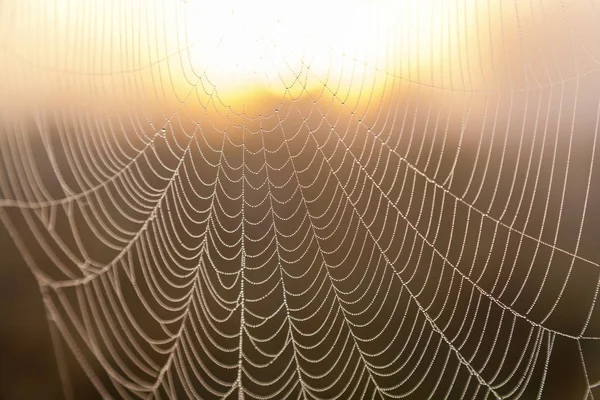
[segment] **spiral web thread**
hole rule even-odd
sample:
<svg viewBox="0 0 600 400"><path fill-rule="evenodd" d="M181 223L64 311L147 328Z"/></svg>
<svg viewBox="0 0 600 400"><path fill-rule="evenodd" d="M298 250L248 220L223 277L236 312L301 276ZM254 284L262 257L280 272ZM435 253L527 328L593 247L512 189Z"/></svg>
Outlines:
<svg viewBox="0 0 600 400"><path fill-rule="evenodd" d="M527 34L540 41L545 31L543 7L533 1L506 5L480 1L479 21L534 21L532 31L522 27L498 36L477 27L476 42L468 42L465 28L444 35L463 38L460 46L479 46L478 59L459 49L460 70L449 65L430 77L378 70L367 79L369 67L347 58L348 68L355 69L350 87L361 94L355 100L332 73L321 77L323 90L282 97L268 114L208 111L219 99L206 74L187 76L189 87L177 107L112 114L93 108L84 113L72 107L32 110L29 118L15 123L5 111L0 140L0 217L40 284L67 398L74 396L66 353L71 354L100 395L106 398L418 398L543 398L555 347L561 342L576 353L575 367L585 384L579 396L591 399L599 395L600 375L587 370L598 359L600 262L594 238L598 223L598 172L596 150L600 112L598 52L574 31L574 11L557 1L558 15L569 29L569 57L558 58L547 41L542 61L527 53ZM188 46L136 68L134 59L121 58L122 66L97 71L66 56L58 74L67 81L81 75L105 80L93 88L109 92L125 82L166 103L170 70L187 63ZM500 50L508 36L517 38L522 52L512 67ZM302 84L312 73L307 64L283 85ZM15 9L15 25L31 26L34 18ZM97 16L109 32L120 19ZM205 107L193 113L185 106L194 98ZM95 13L94 4L81 2L77 12ZM591 2L588 17L598 22L597 5ZM32 71L24 67L15 79L26 79ZM483 59L489 54L493 61L490 76ZM401 63L418 65L422 60L409 58ZM457 1L455 17L467 6ZM6 50L4 57L15 62L15 55Z"/></svg>

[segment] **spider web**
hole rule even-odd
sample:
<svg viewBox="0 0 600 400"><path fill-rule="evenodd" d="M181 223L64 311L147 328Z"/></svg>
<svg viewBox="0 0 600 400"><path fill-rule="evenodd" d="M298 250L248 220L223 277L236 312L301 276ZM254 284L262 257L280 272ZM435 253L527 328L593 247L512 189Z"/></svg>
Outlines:
<svg viewBox="0 0 600 400"><path fill-rule="evenodd" d="M53 17L59 3L28 14L26 1L0 7L4 20L13 20L2 45L7 91L0 137L0 217L38 281L45 304L66 397L74 399L71 355L102 398L418 398L547 398L557 362L568 362L577 382L569 396L593 399L600 384L600 315L596 304L600 282L597 141L600 117L598 10L594 1L581 6L532 2L440 2L436 16L449 23L439 37L412 38L437 42L385 68L349 54L343 61L346 81L330 69L322 76L307 63L278 59L289 67L280 77L284 95L256 94L259 111L235 108L220 98L209 71L194 71L189 44L172 48L161 40L160 16L137 32L126 23L136 16L136 3L67 2L74 21L63 30ZM115 104L68 98L56 108L43 101L18 113L13 96L25 81L68 92L75 87L92 97L111 97ZM73 33L82 32L69 49L45 55L43 49L23 55L9 38L21 38L23 29L38 29L59 50ZM84 46L94 28L134 38L127 45L112 36L100 37L95 53ZM147 60L135 49L151 33ZM145 100L127 105L119 96L128 93ZM185 85L174 84L175 71L184 71ZM392 39L392 46L407 46L411 38ZM308 82L319 81L318 90L307 90ZM78 21L96 21L93 29ZM427 67L436 58L440 66Z"/></svg>

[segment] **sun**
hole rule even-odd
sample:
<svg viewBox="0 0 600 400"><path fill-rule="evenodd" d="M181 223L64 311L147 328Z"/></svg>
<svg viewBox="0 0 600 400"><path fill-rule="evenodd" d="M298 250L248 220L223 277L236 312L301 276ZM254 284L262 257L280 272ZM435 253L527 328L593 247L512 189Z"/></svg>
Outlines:
<svg viewBox="0 0 600 400"><path fill-rule="evenodd" d="M379 72L394 73L422 43L431 43L430 37L439 27L435 20L434 4L437 0L404 1L400 0L309 0L300 1L240 0L202 1L187 0L183 5L178 21L179 42L185 42L191 68L207 91L213 91L224 101L234 101L256 91L294 98L326 87L333 91L358 91Z"/></svg>

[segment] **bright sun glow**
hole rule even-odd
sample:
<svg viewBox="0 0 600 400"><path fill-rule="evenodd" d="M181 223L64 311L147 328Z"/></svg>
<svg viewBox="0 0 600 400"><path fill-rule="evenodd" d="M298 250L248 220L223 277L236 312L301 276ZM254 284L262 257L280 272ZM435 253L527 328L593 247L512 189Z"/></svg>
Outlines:
<svg viewBox="0 0 600 400"><path fill-rule="evenodd" d="M420 49L431 52L431 36L441 27L436 19L435 0L404 1L392 0L335 0L331 1L307 0L302 2L262 0L188 1L183 10L184 22L178 36L184 35L189 47L190 61L196 75L204 77L222 98L231 99L253 90L266 91L280 95L287 92L294 97L325 86L348 90L371 80L376 71L396 71L404 58L411 57L421 43L429 43L429 49Z"/></svg>

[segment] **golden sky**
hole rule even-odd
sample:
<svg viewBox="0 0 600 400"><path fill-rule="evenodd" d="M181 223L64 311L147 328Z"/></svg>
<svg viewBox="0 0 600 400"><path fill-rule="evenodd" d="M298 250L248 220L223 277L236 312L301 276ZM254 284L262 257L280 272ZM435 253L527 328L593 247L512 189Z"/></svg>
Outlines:
<svg viewBox="0 0 600 400"><path fill-rule="evenodd" d="M543 86L596 69L599 58L593 2L571 2L565 12L559 4L433 0L406 1L388 0L308 0L303 2L260 0L250 2L242 0L205 1L195 0L108 0L100 2L91 0L10 0L0 3L0 83L5 89L0 97L0 102L23 108L73 98L95 101L99 99L127 99L126 104L137 101L171 105L215 102L243 109L256 97L295 98L307 93L368 98L367 93L384 90L399 80L450 91L491 91L504 88Z"/></svg>

